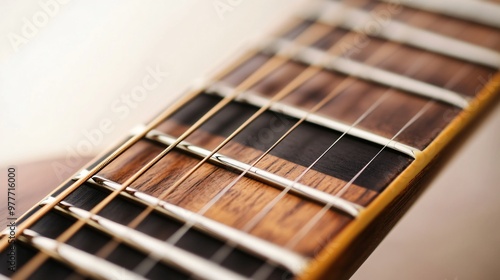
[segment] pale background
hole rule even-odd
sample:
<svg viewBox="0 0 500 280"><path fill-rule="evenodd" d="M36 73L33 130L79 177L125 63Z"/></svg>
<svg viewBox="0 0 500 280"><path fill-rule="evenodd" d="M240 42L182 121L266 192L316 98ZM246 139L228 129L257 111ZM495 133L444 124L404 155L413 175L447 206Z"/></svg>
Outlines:
<svg viewBox="0 0 500 280"><path fill-rule="evenodd" d="M85 133L98 129L101 121L110 120L113 130L105 133L90 148L87 155L95 155L122 137L135 125L149 120L187 88L191 81L206 74L253 41L300 6L301 1L282 0L220 1L194 0L172 1L69 1L65 5L52 1L4 1L0 1L0 167L14 165L57 157L71 157L85 139ZM471 137L422 197L352 279L500 279L500 160L499 143L500 109L497 105L477 133ZM140 101L125 105L121 95L128 96L135 87L141 85L150 68L157 68L169 74ZM41 22L25 34L31 36L15 51L10 39L15 34L21 36L27 20L33 23L33 15ZM214 3L233 4L232 9L220 17L214 7ZM40 3L56 3L49 7L51 14L44 19L42 13L48 14ZM115 108L128 108L128 114ZM71 174L56 174L66 178Z"/></svg>

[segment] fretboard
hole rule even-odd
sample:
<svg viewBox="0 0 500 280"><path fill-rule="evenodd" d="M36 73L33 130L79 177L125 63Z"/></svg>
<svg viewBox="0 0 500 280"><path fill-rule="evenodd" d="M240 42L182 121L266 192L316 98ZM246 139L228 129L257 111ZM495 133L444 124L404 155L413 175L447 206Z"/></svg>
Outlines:
<svg viewBox="0 0 500 280"><path fill-rule="evenodd" d="M353 1L316 1L258 46L253 47L224 70L191 91L184 99L164 111L150 123L139 127L124 141L71 178L18 220L15 244L9 243L9 231L4 232L0 244L1 276L40 279L92 278L101 279L317 279L348 278L402 214L423 187L418 184L436 159L474 117L496 98L500 79L497 72L500 65L500 6L490 1L464 1L465 8L459 9L431 1ZM12 257L13 244L15 248L15 264L12 269L5 265Z"/></svg>

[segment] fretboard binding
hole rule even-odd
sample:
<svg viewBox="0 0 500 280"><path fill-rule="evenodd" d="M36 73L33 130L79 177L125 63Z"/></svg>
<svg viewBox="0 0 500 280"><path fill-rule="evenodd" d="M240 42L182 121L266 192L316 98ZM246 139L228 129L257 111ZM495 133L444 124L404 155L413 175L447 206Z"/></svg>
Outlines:
<svg viewBox="0 0 500 280"><path fill-rule="evenodd" d="M326 128L350 135L359 139L387 147L394 150L407 155L416 159L416 155L421 152L419 149L387 138L365 130L348 125L332 119L317 114L311 113L293 106L287 105L276 101L270 108L270 110L291 117L299 119L303 118L307 121ZM259 96L259 94L253 91L244 91L234 100L238 102L243 102L260 108L265 104L269 103L269 99ZM209 94L213 94L222 97L228 96L235 89L221 82L217 82L209 86L205 92Z"/></svg>
<svg viewBox="0 0 500 280"><path fill-rule="evenodd" d="M398 74L352 60L337 56L333 56L322 50L300 45L285 39L274 39L268 42L267 48L264 48L264 53L283 56L295 61L309 65L313 65L368 81L374 82L392 88L402 90L411 94L433 99L464 109L469 105L468 98L458 93Z"/></svg>
<svg viewBox="0 0 500 280"><path fill-rule="evenodd" d="M500 69L500 53L496 51L480 46L413 26L394 20L389 20L382 25L374 32L368 35L404 44L443 55L478 64L496 69ZM371 14L353 7L348 6L335 1L323 1L311 12L305 15L304 18L317 21L324 24L334 26L339 26L351 30L361 30L366 23L374 20Z"/></svg>
<svg viewBox="0 0 500 280"><path fill-rule="evenodd" d="M53 258L61 262L90 277L100 279L115 279L119 277L122 279L145 279L145 278L122 267L83 251L64 243L59 242L53 239L45 237L30 229L25 229L19 237L18 240L32 246Z"/></svg>
<svg viewBox="0 0 500 280"><path fill-rule="evenodd" d="M100 231L115 237L119 238L124 242L146 253L151 257L159 260L191 275L199 279L225 279L229 280L236 279L242 280L247 278L191 253L138 231L105 218L98 215L94 215L83 209L74 206L66 202L62 201L55 208L56 210L72 216L78 219L87 220L89 225ZM47 197L41 204L42 206L53 201L55 197Z"/></svg>
<svg viewBox="0 0 500 280"><path fill-rule="evenodd" d="M223 155L217 152L210 157L211 151L205 149L194 145L186 141L181 141L176 148L192 155L204 158L209 156L209 162L231 169L237 170L241 172L247 171L248 176L265 183L283 189L290 188L290 192L302 196L315 202L323 205L330 204L333 208L354 218L358 216L363 207L357 204L336 196L334 196L314 188L285 178ZM168 146L175 142L176 138L155 130L151 130L146 136L147 139Z"/></svg>
<svg viewBox="0 0 500 280"><path fill-rule="evenodd" d="M289 250L285 249L267 241L246 233L225 225L175 205L169 203L147 194L139 191L131 187L127 187L122 194L128 198L146 206L151 206L165 215L181 222L193 224L193 227L203 232L216 238L236 244L238 248L267 260L270 262L283 267L295 274L299 274L307 265L309 259ZM105 188L112 191L118 189L122 186L117 183L96 175L87 182L94 185ZM80 177L88 171L83 170L79 177Z"/></svg>
<svg viewBox="0 0 500 280"><path fill-rule="evenodd" d="M489 3L485 1L472 1L468 0L464 1L448 0L417 0L419 1L411 0L382 0L382 1L401 5L446 15L460 19L491 26L491 27L500 28L500 5L493 3Z"/></svg>

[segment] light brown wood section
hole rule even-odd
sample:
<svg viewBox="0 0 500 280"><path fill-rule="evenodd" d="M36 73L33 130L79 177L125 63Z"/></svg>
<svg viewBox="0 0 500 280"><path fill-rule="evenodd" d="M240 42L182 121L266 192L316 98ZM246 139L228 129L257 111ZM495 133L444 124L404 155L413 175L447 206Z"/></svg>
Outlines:
<svg viewBox="0 0 500 280"><path fill-rule="evenodd" d="M247 227L247 223L282 191L249 178L243 177L206 212L205 216L239 229ZM280 245L285 246L294 236L323 206L292 194L286 194L255 227L249 230L252 234ZM169 195L164 200L192 211L199 211L229 184L238 177L237 173L206 163ZM201 160L173 150L130 186L158 197ZM352 219L336 211L329 211L311 231L311 235L299 242L293 250L308 256L313 256L337 233ZM151 143L139 143L101 171L99 175L119 181L122 181L131 174L122 171L136 170L142 166L144 158L153 157L162 146ZM259 167L289 178L297 177L305 168L273 156L268 155L259 163ZM331 193L338 191L347 182L310 170L300 182ZM263 152L234 143L230 143L220 152L244 162L250 162L260 156ZM373 191L354 185L349 188L344 198L365 206L377 195ZM202 131L198 131L187 139L194 144L211 149L224 139L220 137L215 137ZM159 129L177 136L187 128L170 121L163 124Z"/></svg>

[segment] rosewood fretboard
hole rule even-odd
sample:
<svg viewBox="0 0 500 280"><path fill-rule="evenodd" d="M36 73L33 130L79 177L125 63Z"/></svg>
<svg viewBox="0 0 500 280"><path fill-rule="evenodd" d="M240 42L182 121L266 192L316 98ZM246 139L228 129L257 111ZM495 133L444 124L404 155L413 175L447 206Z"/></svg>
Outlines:
<svg viewBox="0 0 500 280"><path fill-rule="evenodd" d="M168 110L102 158L98 159L36 206L20 220L15 272L1 265L0 274L21 278L88 278L221 279L272 279L348 277L359 258L348 251L365 255L358 236L370 240L370 230L383 215L388 215L417 188L413 182L424 175L423 170L465 124L493 98L498 87L497 70L500 66L500 34L498 22L485 16L478 24L473 16L455 14L449 9L436 7L444 15L387 2L353 0L343 2L331 1L317 2L311 11L291 20L283 31L277 33L259 47L251 50L224 71ZM3 237L1 263L7 263L9 245ZM492 2L480 1L473 8L489 5L500 11Z"/></svg>

